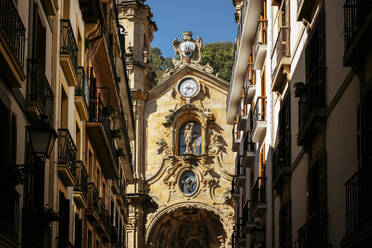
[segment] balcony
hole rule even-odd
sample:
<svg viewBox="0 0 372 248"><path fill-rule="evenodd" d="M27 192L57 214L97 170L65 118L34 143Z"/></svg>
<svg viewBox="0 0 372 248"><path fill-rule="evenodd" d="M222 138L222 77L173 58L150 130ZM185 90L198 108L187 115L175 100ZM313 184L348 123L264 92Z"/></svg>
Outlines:
<svg viewBox="0 0 372 248"><path fill-rule="evenodd" d="M101 38L93 42L91 50L94 50L94 56L91 57L92 61L95 65L96 73L100 75L102 80L96 84L99 86L107 88L110 92L110 101L111 105L114 109L119 110L120 108L120 91L119 82L120 78L118 77L117 72L115 61L119 56L117 52L116 41L114 39L117 34L117 30L111 30L114 32L109 32L108 27L114 27L113 23L106 23L111 21L111 19L116 17L103 16L106 20L103 19L100 26L102 33ZM99 12L104 10L98 9ZM112 12L114 14L116 13Z"/></svg>
<svg viewBox="0 0 372 248"><path fill-rule="evenodd" d="M50 15L55 16L57 14L58 6L58 0L41 0L41 2L47 15Z"/></svg>
<svg viewBox="0 0 372 248"><path fill-rule="evenodd" d="M25 50L25 28L17 10L17 9L12 0L0 0L0 55L1 73L5 78L10 87L16 87L21 88L26 77L23 71L24 60Z"/></svg>
<svg viewBox="0 0 372 248"><path fill-rule="evenodd" d="M30 115L32 119L38 119L42 116L47 116L49 121L53 121L54 103L54 95L50 85L45 75L45 70L40 65L37 59L28 59L27 68L28 77L27 78L27 95L26 112Z"/></svg>
<svg viewBox="0 0 372 248"><path fill-rule="evenodd" d="M346 233L342 243L342 247L368 247L372 238L372 211L371 213L372 205L370 199L372 192L372 183L371 179L372 171L371 161L369 163L360 168L345 184L346 202Z"/></svg>
<svg viewBox="0 0 372 248"><path fill-rule="evenodd" d="M246 168L250 168L252 166L255 159L255 144L256 143L252 142L252 130L248 130L246 133L246 135L244 141L244 146L243 150L244 154L243 153L242 167Z"/></svg>
<svg viewBox="0 0 372 248"><path fill-rule="evenodd" d="M283 135L279 140L279 142L274 152L273 157L273 189L276 189L281 188L282 184L289 183L290 179L291 171L290 151L291 147L290 146L290 135Z"/></svg>
<svg viewBox="0 0 372 248"><path fill-rule="evenodd" d="M267 44L267 20L262 17L264 16L261 16L258 22L254 45L254 69L257 70L261 70L263 66L264 62L266 58Z"/></svg>
<svg viewBox="0 0 372 248"><path fill-rule="evenodd" d="M305 224L298 230L298 234L299 240L298 239L299 247L302 248L323 247L330 247L325 243L326 237L326 233L325 226L322 227L322 220L324 223L325 219L320 217L322 216L319 212L320 211L316 212L308 218Z"/></svg>
<svg viewBox="0 0 372 248"><path fill-rule="evenodd" d="M77 150L74 142L68 130L69 129L58 129L58 165L57 169L59 175L66 186L74 186L76 181L76 154Z"/></svg>
<svg viewBox="0 0 372 248"><path fill-rule="evenodd" d="M237 177L234 177L232 181L232 188L231 193L232 191L232 196L235 200L236 202L239 201L240 197L240 189L237 184Z"/></svg>
<svg viewBox="0 0 372 248"><path fill-rule="evenodd" d="M99 221L99 217L98 212L99 214L98 203L98 191L94 183L88 183L88 207L86 210L86 214L90 221L91 221L94 223L98 221Z"/></svg>
<svg viewBox="0 0 372 248"><path fill-rule="evenodd" d="M254 64L253 55L253 51L252 54L250 57L250 59L247 72L245 79L245 91L246 89L245 96L245 104L252 104L256 91L256 72L255 72L253 64Z"/></svg>
<svg viewBox="0 0 372 248"><path fill-rule="evenodd" d="M122 214L124 214L128 213L128 208L126 195L125 184L124 182L120 182L119 187L119 191L117 195L116 193L116 199L117 203L119 206L121 210Z"/></svg>
<svg viewBox="0 0 372 248"><path fill-rule="evenodd" d="M297 21L303 21L303 20L310 24L311 23L314 16L316 10L316 6L318 6L319 2L320 1L308 0L297 0Z"/></svg>
<svg viewBox="0 0 372 248"><path fill-rule="evenodd" d="M85 208L87 207L88 185L88 175L86 171L85 167L82 161L77 161L76 170L76 182L74 187L73 196L75 201L80 208Z"/></svg>
<svg viewBox="0 0 372 248"><path fill-rule="evenodd" d="M247 179L247 176L245 168L242 167L240 161L241 160L243 159L239 158L236 160L240 162L238 163L236 166L236 179L237 177L236 183L238 187L244 187L245 184Z"/></svg>
<svg viewBox="0 0 372 248"><path fill-rule="evenodd" d="M112 133L111 128L110 111L110 107L104 105L99 93L97 98L91 98L89 112L89 119L87 123L86 122L87 133L91 142L95 149L103 171L104 176L108 179L118 178L118 159L116 155L116 149L114 143L114 139L111 137Z"/></svg>
<svg viewBox="0 0 372 248"><path fill-rule="evenodd" d="M79 114L82 121L87 121L89 117L88 109L89 107L89 94L90 90L87 78L84 69L84 67L78 67L77 70L77 81L78 83L76 88L75 89L75 104L77 108Z"/></svg>
<svg viewBox="0 0 372 248"><path fill-rule="evenodd" d="M241 131L238 130L237 125L236 123L233 127L232 134L233 139L232 150L234 152L239 152L240 146L241 140L242 142Z"/></svg>
<svg viewBox="0 0 372 248"><path fill-rule="evenodd" d="M122 130L121 131L121 137L117 139L116 139L118 147L122 149L126 155L125 157L121 157L121 162L123 166L123 178L124 176L126 182L131 183L134 181L133 175L132 156L129 137L128 133L128 129L126 123L124 115L124 113L120 113L117 122L118 129Z"/></svg>
<svg viewBox="0 0 372 248"><path fill-rule="evenodd" d="M360 61L360 56L364 57L365 51L370 49L370 45L372 38L370 32L372 24L372 2L363 0L346 0L344 6L344 23L345 45L345 51L343 60L344 66L351 66L353 63L353 61L358 62Z"/></svg>
<svg viewBox="0 0 372 248"><path fill-rule="evenodd" d="M112 179L111 184L111 189L114 195L115 194L119 194L120 190L120 179Z"/></svg>
<svg viewBox="0 0 372 248"><path fill-rule="evenodd" d="M259 231L263 231L264 229L263 225L258 222L255 221L253 216L252 213L252 201L250 201L248 200L244 205L242 213L243 217L242 216L243 222L242 231L245 233L253 234Z"/></svg>
<svg viewBox="0 0 372 248"><path fill-rule="evenodd" d="M255 104L254 105L253 120L252 141L255 142L262 142L265 136L266 132L267 123L266 118L266 98L265 96L262 96L258 97Z"/></svg>
<svg viewBox="0 0 372 248"><path fill-rule="evenodd" d="M272 70L272 90L282 93L284 89L285 82L288 74L289 74L291 61L290 54L290 47L289 43L290 39L290 27L281 26L273 50L271 57L272 62L271 66Z"/></svg>
<svg viewBox="0 0 372 248"><path fill-rule="evenodd" d="M252 215L255 217L261 218L265 216L266 211L267 207L266 198L266 177L258 177L252 189Z"/></svg>
<svg viewBox="0 0 372 248"><path fill-rule="evenodd" d="M61 26L60 55L60 62L68 84L70 86L75 87L78 83L76 74L77 70L78 56L78 49L71 25L70 20L66 19L60 19Z"/></svg>
<svg viewBox="0 0 372 248"><path fill-rule="evenodd" d="M19 221L19 206L20 208L19 201L20 195L14 190L10 190L3 187L1 191L3 199L7 199L1 204L0 211L0 244L7 244L11 247L19 247L18 241Z"/></svg>
<svg viewBox="0 0 372 248"><path fill-rule="evenodd" d="M317 131L322 125L326 117L327 113L327 109L325 105L325 84L321 78L323 78L323 71L316 68L310 73L309 79L307 84L299 83L295 86L296 88L296 97L299 97L299 131L297 141L298 145L303 145L312 140Z"/></svg>
<svg viewBox="0 0 372 248"><path fill-rule="evenodd" d="M244 131L246 129L248 118L248 108L247 104L246 104L242 101L241 103L241 105L243 105L239 111L238 123L238 127L237 127L239 131ZM245 98L244 94L242 96L242 100ZM243 91L244 93L244 88L243 87Z"/></svg>

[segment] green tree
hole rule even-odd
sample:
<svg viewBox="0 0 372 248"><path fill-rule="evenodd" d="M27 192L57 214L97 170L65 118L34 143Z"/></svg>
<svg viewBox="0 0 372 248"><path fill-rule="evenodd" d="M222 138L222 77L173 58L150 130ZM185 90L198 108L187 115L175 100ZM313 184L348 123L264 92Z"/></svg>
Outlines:
<svg viewBox="0 0 372 248"><path fill-rule="evenodd" d="M170 69L174 68L171 58L164 58L160 49L161 48L156 47L152 47L150 50L151 66L151 70L149 73L150 81L152 81L154 85L158 84L162 77L166 69Z"/></svg>
<svg viewBox="0 0 372 248"><path fill-rule="evenodd" d="M217 73L219 77L229 82L231 77L232 69L234 61L234 52L235 44L231 42L216 42L212 43L206 43L202 49L202 64L208 63L214 68L214 72Z"/></svg>

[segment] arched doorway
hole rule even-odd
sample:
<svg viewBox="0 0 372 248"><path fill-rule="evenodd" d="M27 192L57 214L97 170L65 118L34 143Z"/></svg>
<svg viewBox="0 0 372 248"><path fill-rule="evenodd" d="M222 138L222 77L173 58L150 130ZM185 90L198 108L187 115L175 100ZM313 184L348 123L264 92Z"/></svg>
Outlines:
<svg viewBox="0 0 372 248"><path fill-rule="evenodd" d="M188 208L181 208L169 214L167 214L161 217L152 228L148 241L148 247L155 248L220 248L224 239L226 241L226 234L218 217L214 214L204 209Z"/></svg>

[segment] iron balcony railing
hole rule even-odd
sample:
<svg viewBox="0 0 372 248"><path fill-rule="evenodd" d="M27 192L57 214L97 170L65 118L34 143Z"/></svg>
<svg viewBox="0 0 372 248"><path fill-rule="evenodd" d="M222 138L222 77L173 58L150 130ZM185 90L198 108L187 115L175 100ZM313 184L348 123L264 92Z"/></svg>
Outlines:
<svg viewBox="0 0 372 248"><path fill-rule="evenodd" d="M290 146L288 146L290 139L290 135L284 135L280 137L279 142L274 152L273 157L273 182L277 181L280 176L286 169L290 167Z"/></svg>
<svg viewBox="0 0 372 248"><path fill-rule="evenodd" d="M126 195L125 183L122 181L120 181L119 188L120 192L120 196L121 196L123 200L124 206L125 209L128 210L128 205Z"/></svg>
<svg viewBox="0 0 372 248"><path fill-rule="evenodd" d="M75 95L78 96L82 96L84 99L87 108L89 108L89 95L90 89L89 85L85 72L84 67L78 67L77 70L77 75L78 83L76 88L75 89Z"/></svg>
<svg viewBox="0 0 372 248"><path fill-rule="evenodd" d="M60 20L61 24L61 36L60 53L69 55L70 58L74 69L75 73L77 72L78 54L78 48L70 21L69 19L62 19Z"/></svg>
<svg viewBox="0 0 372 248"><path fill-rule="evenodd" d="M272 70L272 78L274 78L277 72L280 62L283 57L289 57L290 55L290 48L289 44L290 38L290 28L285 26L281 26L279 32L272 53L271 58L272 62L271 66Z"/></svg>
<svg viewBox="0 0 372 248"><path fill-rule="evenodd" d="M81 191L85 199L87 199L88 193L88 175L86 171L85 167L82 161L77 161L76 172L76 182L74 188L75 191Z"/></svg>
<svg viewBox="0 0 372 248"><path fill-rule="evenodd" d="M94 183L88 183L88 208L89 208L93 210L97 213L99 212L98 201L98 191Z"/></svg>
<svg viewBox="0 0 372 248"><path fill-rule="evenodd" d="M92 122L99 122L101 123L103 127L108 141L110 146L111 151L115 161L115 166L118 168L119 161L116 152L116 150L114 142L114 138L112 137L111 128L110 111L111 107L109 106L104 106L104 105L100 92L96 98L90 98L90 102L89 121Z"/></svg>
<svg viewBox="0 0 372 248"><path fill-rule="evenodd" d="M51 121L53 117L54 107L54 95L50 85L45 75L45 68L42 67L37 59L28 59L27 78L27 101L33 101L37 102L46 116L48 117L49 121Z"/></svg>
<svg viewBox="0 0 372 248"><path fill-rule="evenodd" d="M76 157L77 149L68 129L58 129L58 163L61 164L66 164L70 170L75 179L76 179Z"/></svg>
<svg viewBox="0 0 372 248"><path fill-rule="evenodd" d="M345 52L349 48L353 41L356 36L357 32L360 30L371 11L372 7L372 2L364 0L346 0L344 6L344 22L345 48Z"/></svg>
<svg viewBox="0 0 372 248"><path fill-rule="evenodd" d="M255 37L254 48L254 58L257 58L257 54L260 45L264 45L267 44L267 21L261 14L259 21L258 19L258 23Z"/></svg>
<svg viewBox="0 0 372 248"><path fill-rule="evenodd" d="M22 68L24 64L25 44L25 28L21 19L18 13L17 9L12 0L0 0L0 31L4 36L11 51L16 60Z"/></svg>
<svg viewBox="0 0 372 248"><path fill-rule="evenodd" d="M5 200L6 201L1 204L0 210L0 229L2 233L8 236L13 240L17 241L18 240L19 218L19 210L20 206L19 203L20 195L14 190L4 189L3 187L2 196Z"/></svg>
<svg viewBox="0 0 372 248"><path fill-rule="evenodd" d="M255 208L257 205L258 204L266 203L266 177L258 177L258 178L255 184L252 189L252 199L253 207Z"/></svg>
<svg viewBox="0 0 372 248"><path fill-rule="evenodd" d="M254 108L253 117L252 115L254 126L257 121L265 121L266 119L266 97L264 96L259 96L256 101L255 106L254 104Z"/></svg>
<svg viewBox="0 0 372 248"><path fill-rule="evenodd" d="M242 219L243 223L241 224L245 225L254 223L254 217L252 215L252 201L250 200L248 200L245 204L242 210Z"/></svg>
<svg viewBox="0 0 372 248"><path fill-rule="evenodd" d="M100 197L99 196L97 201L98 205L98 213L100 220L100 222L104 223L105 221L106 216L105 215L105 205L103 199Z"/></svg>
<svg viewBox="0 0 372 248"><path fill-rule="evenodd" d="M298 236L299 238L298 243L300 248L305 248L324 247L328 247L326 246L322 246L321 235L321 221L319 212L314 213L311 217L309 217L305 224L298 230Z"/></svg>
<svg viewBox="0 0 372 248"><path fill-rule="evenodd" d="M244 142L244 152L255 152L255 144L256 143L252 142L252 130L248 130L245 137Z"/></svg>
<svg viewBox="0 0 372 248"><path fill-rule="evenodd" d="M307 81L303 95L299 98L299 128L300 132L304 129L306 125L311 118L315 110L325 107L325 85L321 79L323 78L323 70L319 68L313 68L312 72L309 74L309 78Z"/></svg>
<svg viewBox="0 0 372 248"><path fill-rule="evenodd" d="M124 138L126 149L127 154L128 158L127 158L129 162L131 167L132 167L132 155L131 150L129 137L128 132L127 125L125 121L124 113L122 111L119 116L120 118L120 122L122 130L122 132L124 136Z"/></svg>
<svg viewBox="0 0 372 248"><path fill-rule="evenodd" d="M372 193L372 183L371 179L372 171L372 161L371 161L362 167L347 181L345 185L346 195L346 234L349 234L362 228L368 225L370 228L372 225L372 212L370 211L372 208L372 204L370 200Z"/></svg>

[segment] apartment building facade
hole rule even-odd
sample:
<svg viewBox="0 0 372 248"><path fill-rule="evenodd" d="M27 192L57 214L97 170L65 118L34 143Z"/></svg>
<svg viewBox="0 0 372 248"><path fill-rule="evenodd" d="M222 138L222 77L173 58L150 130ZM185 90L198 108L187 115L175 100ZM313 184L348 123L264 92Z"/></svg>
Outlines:
<svg viewBox="0 0 372 248"><path fill-rule="evenodd" d="M6 117L1 129L3 138L1 161L2 192L6 200L1 212L0 247L125 247L125 234L128 212L126 188L133 180L131 145L134 141L133 117L128 78L126 73L124 28L119 24L117 1L52 0L26 1L5 0L0 2L1 16L0 20L1 40L1 114Z"/></svg>
<svg viewBox="0 0 372 248"><path fill-rule="evenodd" d="M236 178L233 190L236 201L236 220L234 242L236 247L328 247L367 247L371 240L367 195L371 193L367 178L369 174L369 117L370 67L370 48L366 45L372 39L367 30L371 27L371 4L364 1L308 1L272 0L268 1L233 1L236 7L239 24L235 61L227 106L227 121L235 126ZM265 140L262 144L255 137L262 123L255 113L257 105L253 98L262 97L262 84L257 83L262 76L262 69L255 67L255 61L260 61L260 47L266 47L264 60L266 98L265 115L266 119ZM266 39L262 39L261 15L266 16ZM257 194L257 186L263 185L261 177L265 178L265 194ZM264 202L266 208L262 215L257 215L258 202ZM260 170L265 163L264 174L254 172ZM262 146L268 150L261 156ZM257 23L257 30L253 30L253 23ZM252 63L255 71L252 77Z"/></svg>

